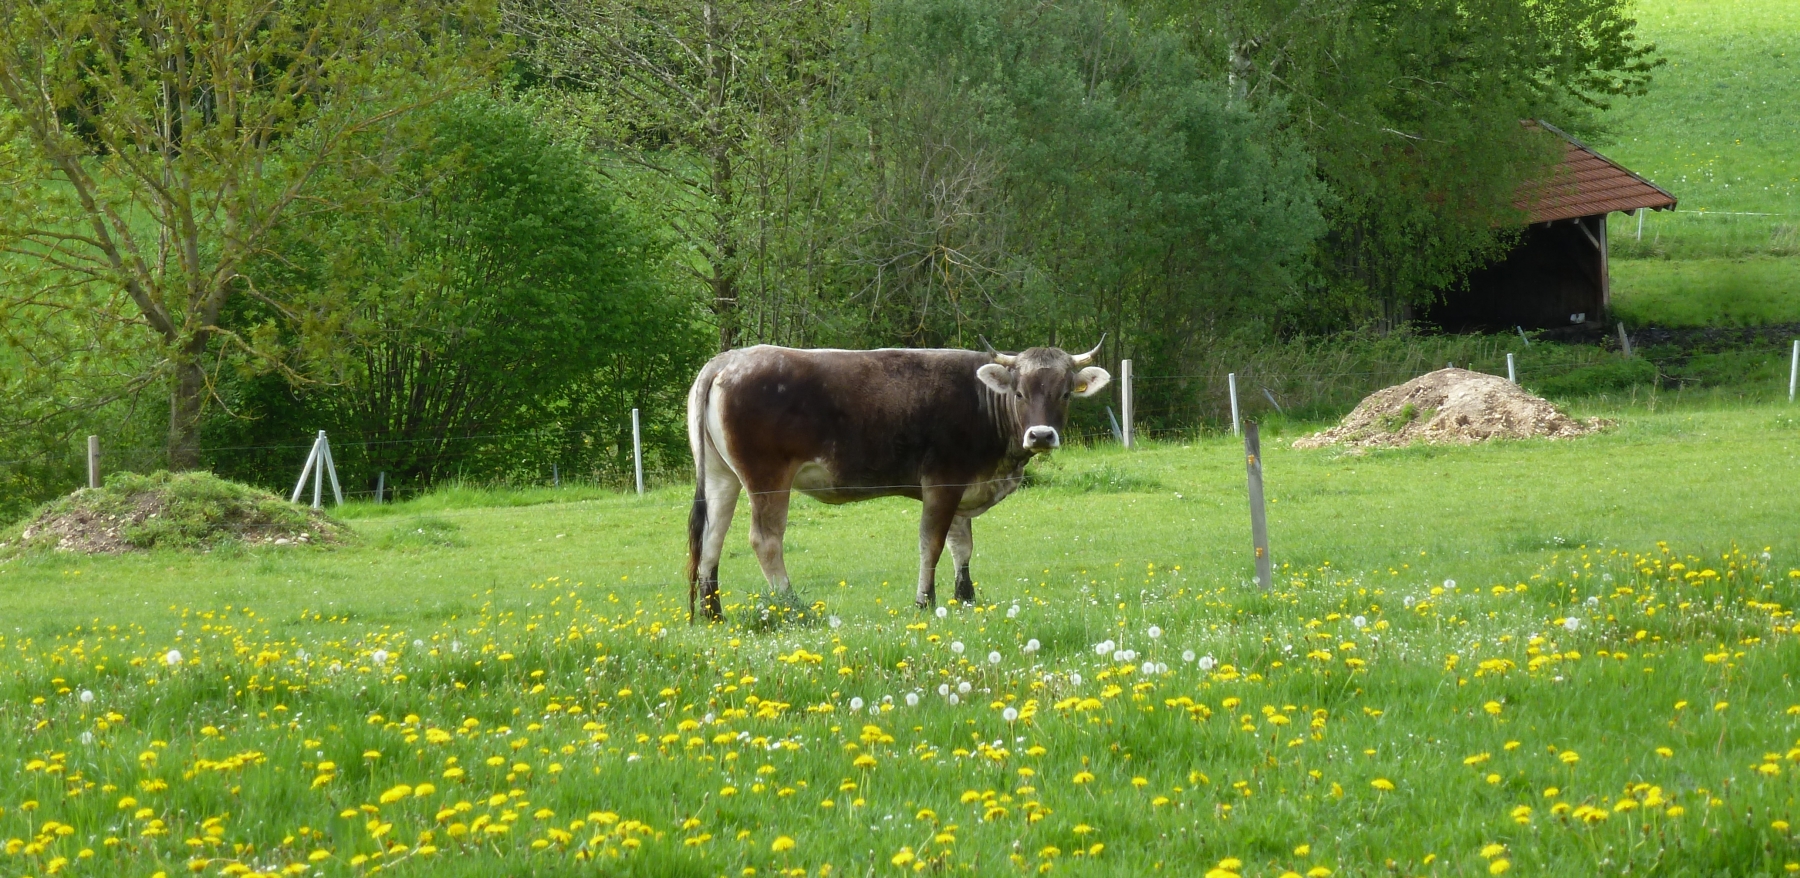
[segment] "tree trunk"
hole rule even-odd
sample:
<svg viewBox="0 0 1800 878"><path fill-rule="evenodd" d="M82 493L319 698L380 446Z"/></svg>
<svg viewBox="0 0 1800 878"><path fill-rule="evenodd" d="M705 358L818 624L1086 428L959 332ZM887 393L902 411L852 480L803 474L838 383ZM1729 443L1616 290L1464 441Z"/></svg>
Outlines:
<svg viewBox="0 0 1800 878"><path fill-rule="evenodd" d="M171 379L171 412L168 443L168 467L172 472L201 469L199 437L202 408L207 390L206 374L200 355L183 349L175 357L173 375Z"/></svg>

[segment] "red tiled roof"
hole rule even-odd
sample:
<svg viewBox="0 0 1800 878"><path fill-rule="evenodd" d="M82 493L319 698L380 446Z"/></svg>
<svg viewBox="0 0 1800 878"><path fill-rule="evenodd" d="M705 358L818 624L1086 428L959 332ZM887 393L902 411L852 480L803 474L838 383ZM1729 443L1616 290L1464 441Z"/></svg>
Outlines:
<svg viewBox="0 0 1800 878"><path fill-rule="evenodd" d="M1564 140L1564 156L1548 182L1523 185L1515 205L1528 212L1530 222L1535 223L1647 208L1656 210L1673 209L1677 201L1672 194L1614 162L1549 124L1539 121L1525 124L1554 133Z"/></svg>

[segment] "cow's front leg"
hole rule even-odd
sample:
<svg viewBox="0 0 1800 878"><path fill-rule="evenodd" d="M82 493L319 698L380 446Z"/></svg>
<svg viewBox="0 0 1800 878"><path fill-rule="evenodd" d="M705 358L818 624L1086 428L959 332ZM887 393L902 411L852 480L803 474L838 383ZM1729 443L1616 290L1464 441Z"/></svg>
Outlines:
<svg viewBox="0 0 1800 878"><path fill-rule="evenodd" d="M961 499L962 487L926 486L922 492L923 507L920 532L920 570L916 604L921 610L935 606L935 571L949 532L956 517L956 508Z"/></svg>
<svg viewBox="0 0 1800 878"><path fill-rule="evenodd" d="M954 562L956 579L955 592L955 601L969 605L975 601L975 592L969 568L972 552L972 520L969 516L956 515L948 533L948 540Z"/></svg>

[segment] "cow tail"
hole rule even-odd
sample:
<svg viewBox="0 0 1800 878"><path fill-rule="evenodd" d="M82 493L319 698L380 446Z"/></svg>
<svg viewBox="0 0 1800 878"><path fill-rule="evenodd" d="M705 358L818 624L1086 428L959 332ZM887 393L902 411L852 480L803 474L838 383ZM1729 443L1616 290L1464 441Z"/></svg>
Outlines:
<svg viewBox="0 0 1800 878"><path fill-rule="evenodd" d="M687 570L689 585L689 608L690 624L694 620L700 572L699 568L708 518L706 491L706 462L707 406L714 374L711 369L703 369L690 392L688 412L689 418L690 448L695 462L696 478L696 490L688 521L689 555Z"/></svg>

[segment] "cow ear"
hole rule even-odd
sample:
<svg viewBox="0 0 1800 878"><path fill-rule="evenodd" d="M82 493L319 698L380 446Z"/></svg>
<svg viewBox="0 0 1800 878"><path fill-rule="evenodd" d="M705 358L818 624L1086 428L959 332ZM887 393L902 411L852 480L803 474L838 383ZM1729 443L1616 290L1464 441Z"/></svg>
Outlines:
<svg viewBox="0 0 1800 878"><path fill-rule="evenodd" d="M1010 370L997 363L989 363L980 367L976 373L981 382L996 393L1007 394L1013 391L1014 374Z"/></svg>
<svg viewBox="0 0 1800 878"><path fill-rule="evenodd" d="M1079 397L1089 397L1095 394L1108 385L1111 379L1109 373L1101 367L1095 366L1089 366L1076 373L1073 394Z"/></svg>

